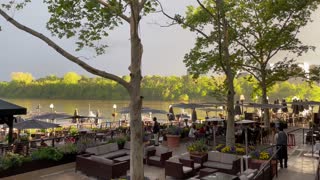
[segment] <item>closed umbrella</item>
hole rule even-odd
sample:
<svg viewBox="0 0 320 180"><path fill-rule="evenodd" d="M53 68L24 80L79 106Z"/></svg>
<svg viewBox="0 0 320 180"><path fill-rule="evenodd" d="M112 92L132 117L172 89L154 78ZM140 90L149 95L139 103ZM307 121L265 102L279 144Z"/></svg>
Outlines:
<svg viewBox="0 0 320 180"><path fill-rule="evenodd" d="M282 107L283 105L282 112L283 112L287 113L288 111L287 103L285 99L282 99Z"/></svg>
<svg viewBox="0 0 320 180"><path fill-rule="evenodd" d="M59 125L58 124L45 122L38 120L32 119L30 120L26 120L22 122L18 123L14 125L14 128L19 129L45 129L59 127Z"/></svg>
<svg viewBox="0 0 320 180"><path fill-rule="evenodd" d="M197 114L195 108L192 110L191 120L194 122L197 122L195 121L199 118L197 118Z"/></svg>
<svg viewBox="0 0 320 180"><path fill-rule="evenodd" d="M169 109L168 120L170 121L175 120L175 116L172 105L170 105Z"/></svg>
<svg viewBox="0 0 320 180"><path fill-rule="evenodd" d="M237 101L235 107L235 115L241 115L242 113L241 108L239 102L240 101Z"/></svg>

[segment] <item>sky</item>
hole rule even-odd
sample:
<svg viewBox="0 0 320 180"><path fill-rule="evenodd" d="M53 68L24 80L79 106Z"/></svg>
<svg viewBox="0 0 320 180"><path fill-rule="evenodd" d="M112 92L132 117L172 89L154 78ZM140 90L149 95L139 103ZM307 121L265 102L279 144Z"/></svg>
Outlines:
<svg viewBox="0 0 320 180"><path fill-rule="evenodd" d="M45 43L30 35L17 29L0 17L0 24L2 27L0 34L0 81L9 81L11 72L29 72L36 78L44 77L48 75L54 74L61 77L66 73L72 71L88 76L92 76L80 67L66 59L56 52ZM195 34L176 26L166 27L161 27L170 21L161 14L153 14L143 18L140 28L141 37L144 48L142 63L142 75L185 75L187 71L183 61L183 56L193 47ZM130 51L129 30L127 25L124 25L111 32L107 40L108 47L106 53L101 56L95 57L94 50L87 48L79 52L75 52L75 39L59 39L51 36L50 32L44 28L49 17L46 7L38 1L34 1L28 7L21 11L11 13L16 20L48 36L60 45L76 56L81 58L89 64L99 69L121 76L129 74L128 68L130 61ZM320 52L320 33L318 33L320 26L320 10L318 9L312 16L314 21L305 27L301 32L299 36L303 42L317 47L316 52L309 52L298 59L300 62L304 61L313 64L320 64L319 56ZM174 0L166 1L162 0L165 11L170 14L181 13L185 11L187 5L196 3L194 0ZM288 54L281 54L276 58L282 58Z"/></svg>

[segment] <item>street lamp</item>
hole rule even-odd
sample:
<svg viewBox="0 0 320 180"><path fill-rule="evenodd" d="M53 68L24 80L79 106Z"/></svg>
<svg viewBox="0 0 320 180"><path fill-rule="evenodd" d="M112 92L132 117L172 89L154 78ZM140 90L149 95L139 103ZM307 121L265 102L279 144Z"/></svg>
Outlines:
<svg viewBox="0 0 320 180"><path fill-rule="evenodd" d="M112 114L113 118L114 123L116 119L116 111L117 105L115 103L113 106L113 112Z"/></svg>
<svg viewBox="0 0 320 180"><path fill-rule="evenodd" d="M51 103L49 107L50 108L52 113L53 113L54 107L53 103L52 105Z"/></svg>
<svg viewBox="0 0 320 180"><path fill-rule="evenodd" d="M242 114L244 114L243 111L243 107L245 98L243 94L240 95L240 99L242 110Z"/></svg>

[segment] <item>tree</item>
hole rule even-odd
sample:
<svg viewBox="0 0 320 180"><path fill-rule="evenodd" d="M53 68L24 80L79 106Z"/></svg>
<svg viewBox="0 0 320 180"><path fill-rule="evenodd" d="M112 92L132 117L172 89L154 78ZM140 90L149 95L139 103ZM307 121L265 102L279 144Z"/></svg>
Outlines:
<svg viewBox="0 0 320 180"><path fill-rule="evenodd" d="M30 84L34 79L32 75L33 74L28 73L18 72L13 72L12 74L11 72L11 77L12 81L13 81L25 84Z"/></svg>
<svg viewBox="0 0 320 180"><path fill-rule="evenodd" d="M216 0L205 0L203 1L197 0L199 6L197 7L189 6L185 18L180 15L172 17L164 12L163 13L169 18L180 24L184 27L196 32L198 34L194 48L185 57L184 63L185 62L189 72L196 78L201 74L210 72L217 73L222 73L226 75L226 78L224 82L223 91L226 92L227 100L228 121L227 125L226 144L232 146L235 144L234 127L234 98L235 94L234 87L234 81L238 68L239 60L238 51L234 44L234 33L230 29L228 25L229 20L231 17L227 15L233 7L232 1Z"/></svg>
<svg viewBox="0 0 320 180"><path fill-rule="evenodd" d="M74 72L69 72L65 74L63 78L63 83L68 84L76 84L80 81L78 80L81 80L81 76Z"/></svg>
<svg viewBox="0 0 320 180"><path fill-rule="evenodd" d="M304 72L300 69L295 61L296 58L285 58L282 60L275 60L275 56L281 52L285 51L290 53L297 57L311 49L313 49L313 47L304 44L298 39L297 35L302 27L311 21L310 16L312 12L316 9L320 1L318 0L303 0L295 1L273 0L260 0L254 1L240 0L235 2L235 8L231 14L233 18L229 23L236 34L236 41L243 49L243 63L242 68L255 77L262 92L262 103L267 103L267 90L277 82L287 80L291 77L296 76L303 76ZM265 125L269 126L270 125L268 113L265 112L266 115L264 119ZM273 61L273 66L270 62Z"/></svg>
<svg viewBox="0 0 320 180"><path fill-rule="evenodd" d="M32 35L42 40L67 59L75 63L92 74L113 80L124 86L130 95L130 116L131 136L130 169L131 179L144 179L143 166L142 130L141 111L143 97L141 95L141 64L143 49L139 33L139 25L141 17L153 11L154 2L150 0L88 0L76 0L72 1L68 0L44 0L48 5L49 12L51 15L47 27L53 35L57 35L60 38L65 38L78 37L77 50L81 50L84 47L91 47L95 49L98 55L104 53L106 44L94 43L108 36L108 31L124 23L128 23L130 28L131 62L129 69L131 78L129 83L120 77L102 70L92 67L83 60L73 55L44 35L18 22L7 14L5 10L9 10L13 8L20 9L27 5L31 0L22 0L20 1L12 1L2 3L0 7L0 15L15 27Z"/></svg>

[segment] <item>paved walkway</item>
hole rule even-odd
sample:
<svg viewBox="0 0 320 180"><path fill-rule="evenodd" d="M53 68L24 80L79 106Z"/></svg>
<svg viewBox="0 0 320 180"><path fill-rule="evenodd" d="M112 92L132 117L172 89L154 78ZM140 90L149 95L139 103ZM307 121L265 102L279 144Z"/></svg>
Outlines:
<svg viewBox="0 0 320 180"><path fill-rule="evenodd" d="M288 149L289 153L288 168L279 169L279 173L278 177L273 179L296 180L315 180L315 173L317 168L317 164L318 160L314 157L307 156L305 155L311 152L311 145L302 145L302 130L294 132L296 138L296 142L297 146ZM65 180L94 180L94 178L87 177L79 172L75 173L75 163L69 163L69 164L41 170L23 174L7 178L3 178L3 180ZM160 168L152 166L145 165L145 176L150 178L152 180L165 180L164 168ZM186 153L186 145L182 144L179 148L172 149L173 151L173 156L177 156ZM292 130L291 128L288 130Z"/></svg>

